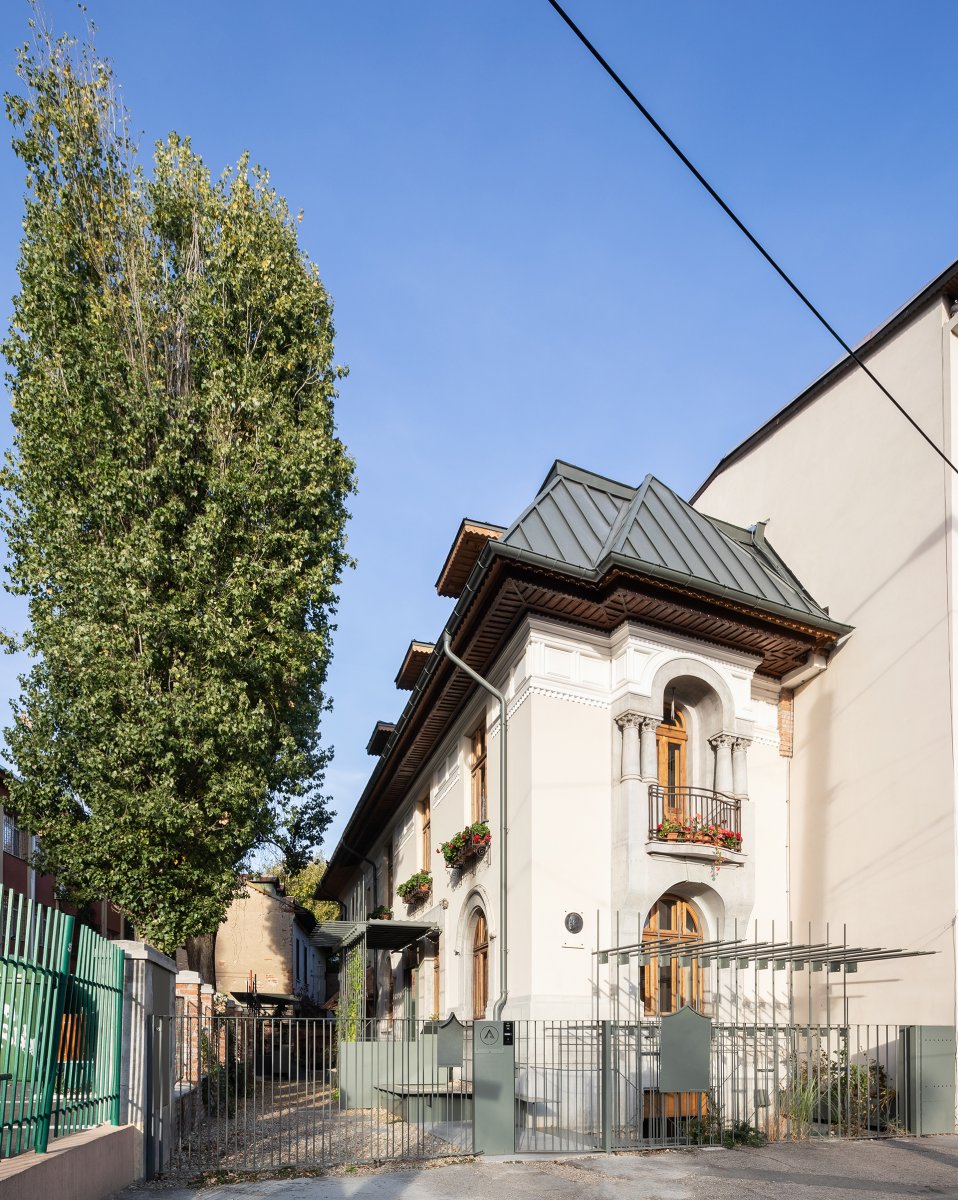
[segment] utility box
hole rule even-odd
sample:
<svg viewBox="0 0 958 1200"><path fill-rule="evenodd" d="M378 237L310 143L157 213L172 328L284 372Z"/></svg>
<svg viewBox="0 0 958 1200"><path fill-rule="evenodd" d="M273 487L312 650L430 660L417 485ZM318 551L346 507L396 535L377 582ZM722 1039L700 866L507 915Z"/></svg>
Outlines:
<svg viewBox="0 0 958 1200"><path fill-rule="evenodd" d="M474 1153L510 1154L515 1152L515 1059L513 1022L475 1020L473 1027L473 1087Z"/></svg>
<svg viewBox="0 0 958 1200"><path fill-rule="evenodd" d="M956 1077L956 1035L953 1026L904 1026L900 1033L898 1083L898 1116L910 1133L917 1135L955 1133Z"/></svg>

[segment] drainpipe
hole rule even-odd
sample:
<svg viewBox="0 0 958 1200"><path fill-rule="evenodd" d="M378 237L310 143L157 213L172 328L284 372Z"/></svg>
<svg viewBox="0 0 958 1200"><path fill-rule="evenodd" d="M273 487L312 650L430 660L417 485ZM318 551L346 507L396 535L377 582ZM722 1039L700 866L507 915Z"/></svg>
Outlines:
<svg viewBox="0 0 958 1200"><path fill-rule="evenodd" d="M367 857L363 855L344 842L342 842L343 847L350 853L371 867L372 873L373 907L375 910L378 900L377 869L373 862ZM365 895L364 887L363 891Z"/></svg>
<svg viewBox="0 0 958 1200"><path fill-rule="evenodd" d="M504 695L453 653L448 632L444 630L442 649L451 662L498 700L500 712L500 836L501 840L500 863L500 915L499 946L500 968L500 992L493 1009L493 1020L501 1020L508 994L507 981L507 797L506 789L507 751L507 725L506 700Z"/></svg>

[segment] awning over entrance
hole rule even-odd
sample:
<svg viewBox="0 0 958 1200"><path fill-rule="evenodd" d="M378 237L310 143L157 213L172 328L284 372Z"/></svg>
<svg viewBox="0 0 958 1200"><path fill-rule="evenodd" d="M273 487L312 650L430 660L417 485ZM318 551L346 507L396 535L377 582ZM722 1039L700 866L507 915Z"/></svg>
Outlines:
<svg viewBox="0 0 958 1200"><path fill-rule="evenodd" d="M898 948L850 946L843 942L838 944L826 942L796 943L789 941L764 941L735 938L698 942L671 935L646 936L641 942L601 948L595 952L599 965L607 965L611 962L625 965L633 960L641 967L653 960L676 958L680 961L695 959L705 964L715 962L718 967L756 967L760 969L789 966L802 971L807 964L812 971L856 972L860 963L890 961L934 955L938 951L916 951Z"/></svg>
<svg viewBox="0 0 958 1200"><path fill-rule="evenodd" d="M316 946L331 949L347 948L364 937L367 949L399 951L429 935L438 935L440 929L434 923L419 921L370 920L366 921L327 921L318 923L310 935L310 941Z"/></svg>

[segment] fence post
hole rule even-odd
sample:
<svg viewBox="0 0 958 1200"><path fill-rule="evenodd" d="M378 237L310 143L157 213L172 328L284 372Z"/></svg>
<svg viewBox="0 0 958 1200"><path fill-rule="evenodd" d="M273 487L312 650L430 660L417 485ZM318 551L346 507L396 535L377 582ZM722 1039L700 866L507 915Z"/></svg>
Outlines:
<svg viewBox="0 0 958 1200"><path fill-rule="evenodd" d="M134 1155L134 1169L138 1181L149 1179L166 1170L171 1146L171 1108L173 1085L173 1031L175 962L144 942L118 941L117 945L125 951L125 978L123 1002L122 1057L120 1099L120 1123L134 1125L137 1131Z"/></svg>
<svg viewBox="0 0 958 1200"><path fill-rule="evenodd" d="M600 1084L601 1106L601 1130L602 1150L608 1154L612 1150L613 1100L612 1047L612 1026L610 1021L604 1019L600 1024Z"/></svg>

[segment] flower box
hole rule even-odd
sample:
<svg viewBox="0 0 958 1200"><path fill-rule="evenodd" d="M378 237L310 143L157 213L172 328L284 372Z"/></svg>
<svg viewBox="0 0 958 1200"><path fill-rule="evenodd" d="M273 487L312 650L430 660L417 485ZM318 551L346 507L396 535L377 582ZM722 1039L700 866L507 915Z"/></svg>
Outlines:
<svg viewBox="0 0 958 1200"><path fill-rule="evenodd" d="M380 905L373 909L369 914L368 920L390 920L394 917L391 909L384 905Z"/></svg>
<svg viewBox="0 0 958 1200"><path fill-rule="evenodd" d="M410 907L424 902L431 893L433 884L431 872L421 871L416 873L397 887L397 892L401 899Z"/></svg>
<svg viewBox="0 0 958 1200"><path fill-rule="evenodd" d="M463 867L473 860L484 856L491 841L491 832L486 822L477 822L467 827L437 848L437 853L442 854L445 864L449 868Z"/></svg>

